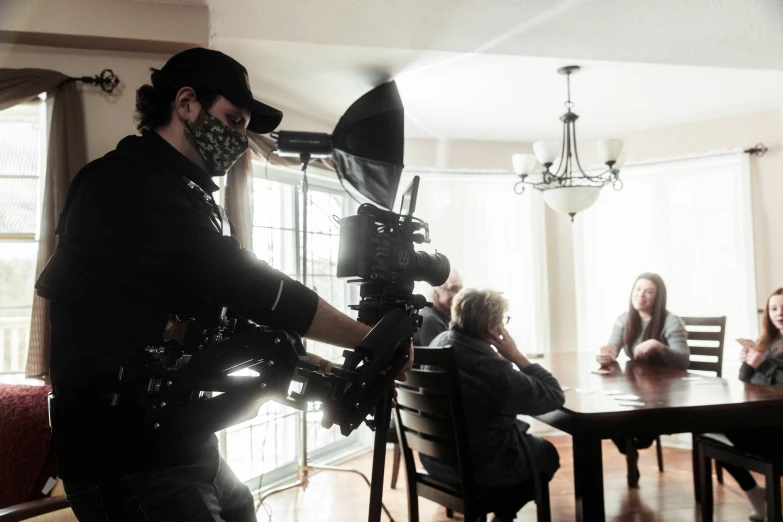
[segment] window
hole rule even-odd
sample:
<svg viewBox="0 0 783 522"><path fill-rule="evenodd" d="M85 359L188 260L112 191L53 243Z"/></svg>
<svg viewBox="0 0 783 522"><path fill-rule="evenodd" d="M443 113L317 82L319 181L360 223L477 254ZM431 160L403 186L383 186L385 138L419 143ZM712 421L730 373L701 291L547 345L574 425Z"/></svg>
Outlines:
<svg viewBox="0 0 783 522"><path fill-rule="evenodd" d="M268 172L255 178L253 186L253 248L258 258L295 279L301 280L301 257L303 253L303 204L300 181L302 175L296 171L269 167ZM298 411L273 402L264 404L255 419L228 429L226 435L227 461L239 478L258 488L257 478L264 473L263 482L264 486L295 471L301 437ZM311 174L308 202L307 267L307 284L328 302L347 314L355 289L335 277L339 242L339 228L332 216L342 217L353 213L355 207L336 182ZM358 444L354 435L347 438L340 435L338 426L327 430L320 426L322 414L312 407L308 414L307 444L310 461L337 449ZM342 354L342 349L318 343L308 342L306 350L336 361ZM265 170L261 165L259 174Z"/></svg>
<svg viewBox="0 0 783 522"><path fill-rule="evenodd" d="M616 317L627 309L632 284L639 274L650 271L660 274L666 284L668 295L668 310L679 316L727 316L725 356L729 360L738 358L739 349L732 349L734 337L757 338L757 326L754 257L748 157L742 153L707 158L676 161L624 169L622 176L625 186L621 192L604 189L597 203L576 218L574 234L578 331L580 350L595 350L607 341Z"/></svg>
<svg viewBox="0 0 783 522"><path fill-rule="evenodd" d="M420 173L420 186L414 215L429 223L431 244L415 245L416 250L442 253L448 257L452 266L460 273L466 288L487 288L502 292L509 302L510 321L507 328L521 350L527 353L547 353L549 348L549 324L543 200L539 194L532 190L522 196L514 194L512 177L488 174L438 173ZM413 178L414 172L404 172L398 192L400 196ZM415 291L430 298L432 288L426 283L417 283Z"/></svg>
<svg viewBox="0 0 783 522"><path fill-rule="evenodd" d="M41 99L33 102L18 105L0 112L0 377L5 382L23 379L27 355L38 248L38 241L46 151L46 105Z"/></svg>

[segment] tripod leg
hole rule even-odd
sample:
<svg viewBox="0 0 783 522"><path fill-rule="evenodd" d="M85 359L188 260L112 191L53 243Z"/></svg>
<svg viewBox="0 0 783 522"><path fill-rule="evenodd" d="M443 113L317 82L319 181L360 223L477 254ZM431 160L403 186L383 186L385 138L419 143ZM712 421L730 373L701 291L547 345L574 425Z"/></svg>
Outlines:
<svg viewBox="0 0 783 522"><path fill-rule="evenodd" d="M383 485L386 451L386 438L390 423L391 405L393 389L391 385L384 394L382 399L376 407L376 426L374 446L372 474L368 522L380 522L382 505Z"/></svg>

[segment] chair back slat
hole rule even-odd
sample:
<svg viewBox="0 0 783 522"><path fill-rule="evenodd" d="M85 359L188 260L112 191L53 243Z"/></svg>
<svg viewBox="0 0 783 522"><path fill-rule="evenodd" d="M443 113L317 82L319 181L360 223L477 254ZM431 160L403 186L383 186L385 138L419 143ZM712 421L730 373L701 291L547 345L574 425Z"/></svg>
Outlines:
<svg viewBox="0 0 783 522"><path fill-rule="evenodd" d="M405 373L407 378L403 385L412 387L423 388L446 389L448 385L448 383L445 370L433 370L429 368L415 368Z"/></svg>
<svg viewBox="0 0 783 522"><path fill-rule="evenodd" d="M714 372L718 377L722 376L723 357L725 334L726 316L716 317L680 317L685 324L688 335L687 341L689 346L691 357L689 368L691 370ZM706 356L710 356L713 360L702 360Z"/></svg>
<svg viewBox="0 0 783 522"><path fill-rule="evenodd" d="M721 343L725 335L726 334L722 331L709 332L693 331L688 331L688 341L709 341L717 343Z"/></svg>
<svg viewBox="0 0 783 522"><path fill-rule="evenodd" d="M452 347L433 348L425 347L414 347L414 370L409 372L407 381L398 383L397 407L395 413L396 427L404 459L409 486L409 495L416 495L467 512L473 512L480 503L473 475L468 437L455 354ZM413 451L447 462L453 463L459 472L460 477L459 494L456 490L448 492L432 485L432 477L417 472Z"/></svg>
<svg viewBox="0 0 783 522"><path fill-rule="evenodd" d="M695 361L691 360L689 366L689 370L701 371L710 372L715 372L716 362L700 361Z"/></svg>
<svg viewBox="0 0 783 522"><path fill-rule="evenodd" d="M408 389L399 386L397 390L398 395L396 400L399 405L408 409L417 410L433 416L438 416L447 418L451 418L451 403L448 395L437 395L433 393L426 393L426 391L416 391Z"/></svg>
<svg viewBox="0 0 783 522"><path fill-rule="evenodd" d="M447 356L442 350L441 348L432 348L421 346L414 346L414 365L421 365L434 366L442 368L446 367L448 363Z"/></svg>
<svg viewBox="0 0 783 522"><path fill-rule="evenodd" d="M400 413L405 429L428 435L454 444L455 438L453 422L448 419L427 417L423 415L401 408Z"/></svg>
<svg viewBox="0 0 783 522"><path fill-rule="evenodd" d="M457 463L457 451L454 445L441 442L418 435L410 431L405 431L406 440L410 449L437 459L447 461L453 463Z"/></svg>
<svg viewBox="0 0 783 522"><path fill-rule="evenodd" d="M720 347L691 346L690 349L690 356L704 356L719 357Z"/></svg>
<svg viewBox="0 0 783 522"><path fill-rule="evenodd" d="M725 324L726 316L716 316L712 317L679 317L684 322L686 326L714 326L724 328Z"/></svg>

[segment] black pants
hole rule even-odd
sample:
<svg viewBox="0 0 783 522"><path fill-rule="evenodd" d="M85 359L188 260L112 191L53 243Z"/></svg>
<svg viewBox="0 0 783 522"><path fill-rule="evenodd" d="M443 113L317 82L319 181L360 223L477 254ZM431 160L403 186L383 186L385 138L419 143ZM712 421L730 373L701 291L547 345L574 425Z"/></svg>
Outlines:
<svg viewBox="0 0 783 522"><path fill-rule="evenodd" d="M224 460L220 457L219 461L198 463L148 472L127 474L98 482L82 482L64 481L66 496L78 520L82 522L180 522L243 522L256 520L254 501L248 487L237 479Z"/></svg>
<svg viewBox="0 0 783 522"><path fill-rule="evenodd" d="M777 429L770 429L766 430L741 430L724 433L737 450L768 458L783 458L783 448L781 448L781 442L783 435L783 430ZM743 491L748 491L757 485L756 481L747 469L724 463L720 465L735 479Z"/></svg>

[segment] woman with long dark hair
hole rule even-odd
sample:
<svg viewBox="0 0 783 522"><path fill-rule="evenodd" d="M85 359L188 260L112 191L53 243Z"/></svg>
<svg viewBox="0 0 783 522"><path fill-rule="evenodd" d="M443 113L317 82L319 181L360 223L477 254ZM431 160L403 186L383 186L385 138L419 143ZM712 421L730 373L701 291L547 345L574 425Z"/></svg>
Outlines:
<svg viewBox="0 0 783 522"><path fill-rule="evenodd" d="M783 288L778 288L769 296L763 314L761 336L753 347L743 346L740 356L742 363L739 374L740 380L754 384L783 387ZM770 458L783 458L783 429L777 428L738 430L724 434L738 450ZM722 463L723 467L733 476L745 493L754 511L750 516L751 520L763 521L766 513L765 489L758 486L748 470L731 465Z"/></svg>
<svg viewBox="0 0 783 522"><path fill-rule="evenodd" d="M622 348L630 359L682 369L687 369L689 365L689 348L687 344L687 332L681 319L667 310L667 294L665 284L659 275L652 273L643 273L635 280L629 301L629 309L618 318L607 346L603 347L596 358L603 367L613 364ZM638 463L638 449L648 448L655 441L655 436L648 435L624 439L613 439L620 452L626 455L628 463L628 487L637 487L639 478Z"/></svg>
<svg viewBox="0 0 783 522"><path fill-rule="evenodd" d="M661 277L653 273L645 273L636 278L629 301L629 310L618 317L609 341L596 359L603 365L612 364L622 348L630 359L646 360L660 363L674 368L687 369L689 365L689 349L687 343L687 333L683 321L667 310L667 293L665 285Z"/></svg>

